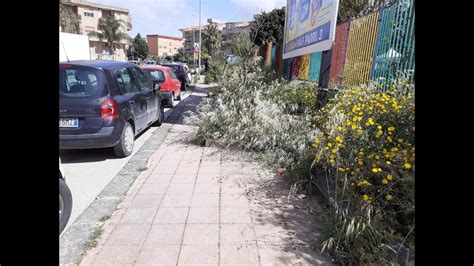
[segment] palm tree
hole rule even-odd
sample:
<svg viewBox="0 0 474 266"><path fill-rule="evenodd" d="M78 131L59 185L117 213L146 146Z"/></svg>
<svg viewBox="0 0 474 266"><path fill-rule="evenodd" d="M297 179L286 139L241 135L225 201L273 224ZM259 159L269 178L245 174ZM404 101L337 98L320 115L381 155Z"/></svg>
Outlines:
<svg viewBox="0 0 474 266"><path fill-rule="evenodd" d="M204 38L205 45L208 51L211 56L215 55L220 47L221 41L221 34L216 24L212 23L210 23L206 28L206 30L204 34Z"/></svg>
<svg viewBox="0 0 474 266"><path fill-rule="evenodd" d="M59 5L59 22L64 32L71 33L79 33L80 25L80 21L77 15L70 8L65 5L61 3Z"/></svg>
<svg viewBox="0 0 474 266"><path fill-rule="evenodd" d="M98 24L98 30L95 32L90 32L88 35L91 37L98 37L101 41L104 40L106 41L105 45L111 55L113 55L119 42L123 40L126 40L130 38L126 33L122 32L120 28L123 26L124 22L123 20L119 20L112 17L104 18L100 18Z"/></svg>

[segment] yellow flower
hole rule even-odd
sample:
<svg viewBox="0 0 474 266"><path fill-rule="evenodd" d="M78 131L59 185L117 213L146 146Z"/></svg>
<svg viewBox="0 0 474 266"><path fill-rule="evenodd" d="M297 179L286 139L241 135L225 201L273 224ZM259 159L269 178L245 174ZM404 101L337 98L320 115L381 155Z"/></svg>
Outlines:
<svg viewBox="0 0 474 266"><path fill-rule="evenodd" d="M342 140L339 135L338 137L337 135L336 140L337 141L339 142L342 143Z"/></svg>
<svg viewBox="0 0 474 266"><path fill-rule="evenodd" d="M342 131L342 127L340 126L338 126L338 130L341 131Z"/></svg>
<svg viewBox="0 0 474 266"><path fill-rule="evenodd" d="M336 153L337 151L337 149L332 149L332 153Z"/></svg>
<svg viewBox="0 0 474 266"><path fill-rule="evenodd" d="M377 172L382 172L382 169L380 168L376 169L379 171Z"/></svg>
<svg viewBox="0 0 474 266"><path fill-rule="evenodd" d="M385 177L389 180L392 180L393 178L393 176L391 175L387 175L387 177Z"/></svg>
<svg viewBox="0 0 474 266"><path fill-rule="evenodd" d="M332 147L332 143L328 143L327 145L328 147Z"/></svg>
<svg viewBox="0 0 474 266"><path fill-rule="evenodd" d="M389 126L388 131L394 131L395 129L395 127L390 127Z"/></svg>
<svg viewBox="0 0 474 266"><path fill-rule="evenodd" d="M368 122L371 126L372 125L374 124L373 120L374 119L370 118L369 117Z"/></svg>
<svg viewBox="0 0 474 266"><path fill-rule="evenodd" d="M352 124L351 128L352 130L356 129L357 125L356 127L356 124Z"/></svg>
<svg viewBox="0 0 474 266"><path fill-rule="evenodd" d="M386 200L390 200L389 201L392 199L392 195L388 194L386 196Z"/></svg>
<svg viewBox="0 0 474 266"><path fill-rule="evenodd" d="M362 198L364 201L368 201L369 199L368 194L367 196L366 194L362 196Z"/></svg>
<svg viewBox="0 0 474 266"><path fill-rule="evenodd" d="M408 163L404 163L406 164L404 165L406 169L410 169L411 168L411 164L407 162Z"/></svg>
<svg viewBox="0 0 474 266"><path fill-rule="evenodd" d="M388 184L388 180L387 179L383 179L382 182L384 184Z"/></svg>
<svg viewBox="0 0 474 266"><path fill-rule="evenodd" d="M360 129L358 129L357 132L359 135L362 135L363 131Z"/></svg>
<svg viewBox="0 0 474 266"><path fill-rule="evenodd" d="M374 168L373 167L372 172L377 173L378 172L378 168Z"/></svg>
<svg viewBox="0 0 474 266"><path fill-rule="evenodd" d="M392 148L391 151L396 152L399 150L399 149L395 147L396 148Z"/></svg>
<svg viewBox="0 0 474 266"><path fill-rule="evenodd" d="M376 128L381 129L382 129L382 125L381 127L380 125Z"/></svg>
<svg viewBox="0 0 474 266"><path fill-rule="evenodd" d="M358 182L358 184L356 185L360 186L364 185L371 186L372 184L366 180L365 180Z"/></svg>
<svg viewBox="0 0 474 266"><path fill-rule="evenodd" d="M391 165L391 162L390 161L386 161L387 166L388 165Z"/></svg>
<svg viewBox="0 0 474 266"><path fill-rule="evenodd" d="M381 158L379 157L381 156L377 155L375 157L377 160Z"/></svg>

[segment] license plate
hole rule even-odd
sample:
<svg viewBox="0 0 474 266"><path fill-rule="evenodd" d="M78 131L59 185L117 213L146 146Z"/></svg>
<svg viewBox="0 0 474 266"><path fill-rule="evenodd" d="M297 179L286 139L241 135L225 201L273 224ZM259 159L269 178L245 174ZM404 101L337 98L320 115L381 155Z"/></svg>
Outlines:
<svg viewBox="0 0 474 266"><path fill-rule="evenodd" d="M78 126L78 118L61 118L59 121L59 127L66 128L77 128Z"/></svg>

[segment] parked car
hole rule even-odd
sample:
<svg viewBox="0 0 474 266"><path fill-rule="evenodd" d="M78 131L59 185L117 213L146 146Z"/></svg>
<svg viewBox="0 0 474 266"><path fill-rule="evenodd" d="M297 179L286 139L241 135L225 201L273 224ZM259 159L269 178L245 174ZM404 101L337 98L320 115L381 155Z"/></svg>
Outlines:
<svg viewBox="0 0 474 266"><path fill-rule="evenodd" d="M181 90L184 91L185 91L187 87L190 82L190 80L188 76L189 68L187 68L185 64L181 63L164 63L160 65L166 66L172 68L174 72L180 81L181 83Z"/></svg>
<svg viewBox="0 0 474 266"><path fill-rule="evenodd" d="M157 62L153 60L145 60L143 64L148 66L149 65L157 65Z"/></svg>
<svg viewBox="0 0 474 266"><path fill-rule="evenodd" d="M71 214L72 208L72 195L70 190L67 184L66 183L64 172L61 165L61 160L59 157L59 234L61 234L66 226L69 220Z"/></svg>
<svg viewBox="0 0 474 266"><path fill-rule="evenodd" d="M132 63L139 66L140 64L140 62L136 60L129 60L128 62Z"/></svg>
<svg viewBox="0 0 474 266"><path fill-rule="evenodd" d="M163 66L143 66L142 68L144 72L150 75L154 83L160 85L160 92L163 98L166 102L166 106L173 108L175 105L173 100L181 100L181 84L179 80L171 68Z"/></svg>
<svg viewBox="0 0 474 266"><path fill-rule="evenodd" d="M60 63L59 72L60 117L59 121L60 133L60 149L84 149L112 147L116 155L120 157L126 157L132 154L135 136L151 125L160 126L164 119L164 113L163 100L159 91L159 85L154 85L149 75L145 74L140 67L128 62L108 61L73 61Z"/></svg>

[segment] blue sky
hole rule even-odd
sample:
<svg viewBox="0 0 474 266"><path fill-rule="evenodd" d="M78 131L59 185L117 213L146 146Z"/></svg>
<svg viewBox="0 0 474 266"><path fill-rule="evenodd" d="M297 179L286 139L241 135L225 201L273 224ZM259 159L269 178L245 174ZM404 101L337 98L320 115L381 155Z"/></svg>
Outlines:
<svg viewBox="0 0 474 266"><path fill-rule="evenodd" d="M133 28L128 34L133 37L139 32L143 36L150 34L157 34L183 37L179 29L191 25L198 25L199 21L199 0L87 0L92 2L121 7L129 9L132 20ZM275 8L280 8L286 4L286 0L201 0L202 8L201 23L206 24L207 18L211 18L223 21L234 21L251 20L254 14L260 13L260 11L269 11ZM194 24L193 21L193 13L194 15Z"/></svg>

